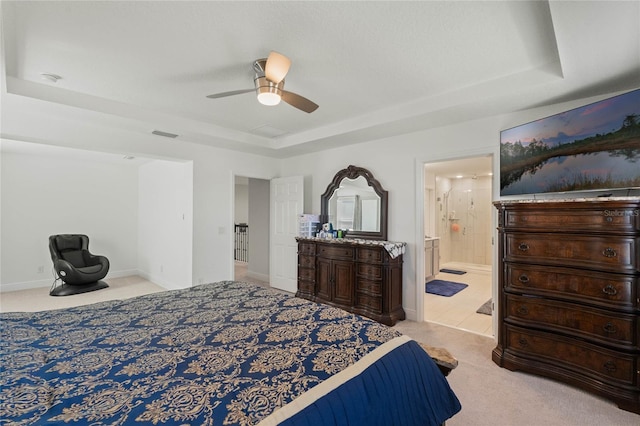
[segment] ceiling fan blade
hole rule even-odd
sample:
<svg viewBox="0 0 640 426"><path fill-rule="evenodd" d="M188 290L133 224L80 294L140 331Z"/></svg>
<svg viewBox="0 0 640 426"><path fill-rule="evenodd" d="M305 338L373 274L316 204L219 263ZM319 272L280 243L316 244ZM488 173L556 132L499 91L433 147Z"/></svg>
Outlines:
<svg viewBox="0 0 640 426"><path fill-rule="evenodd" d="M265 77L272 82L278 84L283 80L287 73L289 69L291 64L291 60L287 57L275 51L271 51L267 59L265 67Z"/></svg>
<svg viewBox="0 0 640 426"><path fill-rule="evenodd" d="M219 98L237 95L250 92L255 91L255 88L250 88L252 89L247 89L237 90L219 93L206 96L208 98L214 99Z"/></svg>
<svg viewBox="0 0 640 426"><path fill-rule="evenodd" d="M316 110L319 106L313 102L306 98L297 94L282 90L282 100L292 106L305 112L310 113Z"/></svg>

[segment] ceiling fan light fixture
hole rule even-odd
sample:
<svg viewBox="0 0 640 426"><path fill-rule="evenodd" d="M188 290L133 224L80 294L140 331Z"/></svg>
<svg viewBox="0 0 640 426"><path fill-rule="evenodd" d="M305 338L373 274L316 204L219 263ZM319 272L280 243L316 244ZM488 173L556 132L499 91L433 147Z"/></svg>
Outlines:
<svg viewBox="0 0 640 426"><path fill-rule="evenodd" d="M279 82L281 83L276 84L268 80L264 77L258 77L256 80L256 88L258 101L262 104L268 106L274 106L279 104L281 100L282 88L284 84L284 81Z"/></svg>
<svg viewBox="0 0 640 426"><path fill-rule="evenodd" d="M285 77L289 69L291 64L291 60L287 57L275 51L271 51L267 59L265 66L265 76L271 81L275 83L281 82Z"/></svg>
<svg viewBox="0 0 640 426"><path fill-rule="evenodd" d="M311 113L317 109L318 105L306 98L295 93L284 90L284 78L288 71L291 61L285 56L276 52L272 51L266 59L258 59L253 62L253 69L255 73L254 82L254 89L243 89L224 92L208 95L206 97L212 99L222 98L247 93L255 90L259 103L263 105L270 106L278 105L281 101L297 109L307 113Z"/></svg>
<svg viewBox="0 0 640 426"><path fill-rule="evenodd" d="M263 93L258 93L257 97L259 102L264 105L269 106L274 106L279 104L281 100L281 96L276 93L268 92L261 92Z"/></svg>

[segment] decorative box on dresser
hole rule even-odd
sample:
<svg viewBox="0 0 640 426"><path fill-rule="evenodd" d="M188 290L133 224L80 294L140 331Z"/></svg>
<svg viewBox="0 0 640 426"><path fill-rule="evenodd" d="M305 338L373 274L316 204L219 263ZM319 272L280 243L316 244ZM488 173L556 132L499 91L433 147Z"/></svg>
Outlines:
<svg viewBox="0 0 640 426"><path fill-rule="evenodd" d="M350 239L328 239L298 237L298 289L296 296L310 300L335 306L351 312L365 316L387 325L393 325L399 320L405 320L405 313L402 306L402 271L404 243Z"/></svg>
<svg viewBox="0 0 640 426"><path fill-rule="evenodd" d="M500 201L494 203L499 212L499 326L498 343L492 354L494 362L505 368L543 375L566 382L613 400L620 408L640 414L640 256L640 198L618 197L605 199L518 201Z"/></svg>

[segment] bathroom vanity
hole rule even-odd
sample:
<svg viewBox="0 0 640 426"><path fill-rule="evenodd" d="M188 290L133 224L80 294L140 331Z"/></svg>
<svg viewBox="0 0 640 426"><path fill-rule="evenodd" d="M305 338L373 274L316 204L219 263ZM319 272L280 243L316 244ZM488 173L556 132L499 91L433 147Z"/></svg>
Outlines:
<svg viewBox="0 0 640 426"><path fill-rule="evenodd" d="M438 273L440 268L439 264L440 262L439 246L440 246L440 237L425 237L425 257L424 261L425 267L425 283L433 280Z"/></svg>

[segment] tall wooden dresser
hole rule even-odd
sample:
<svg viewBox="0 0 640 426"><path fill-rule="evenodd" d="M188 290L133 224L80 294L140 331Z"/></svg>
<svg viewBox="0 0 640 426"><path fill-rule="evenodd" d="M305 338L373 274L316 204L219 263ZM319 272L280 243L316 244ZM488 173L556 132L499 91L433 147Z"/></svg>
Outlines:
<svg viewBox="0 0 640 426"><path fill-rule="evenodd" d="M354 313L365 316L387 325L393 325L399 320L405 320L405 313L402 306L402 271L404 243L392 243L384 241L374 241L350 239L338 239L328 240L316 238L304 238L298 237L298 290L295 296L335 306ZM390 247L393 254L388 252Z"/></svg>
<svg viewBox="0 0 640 426"><path fill-rule="evenodd" d="M499 327L498 344L492 355L494 362L505 368L539 374L569 383L613 400L620 408L640 414L640 249L640 198L620 197L607 199L585 199L570 201L502 201L494 203L499 212Z"/></svg>

